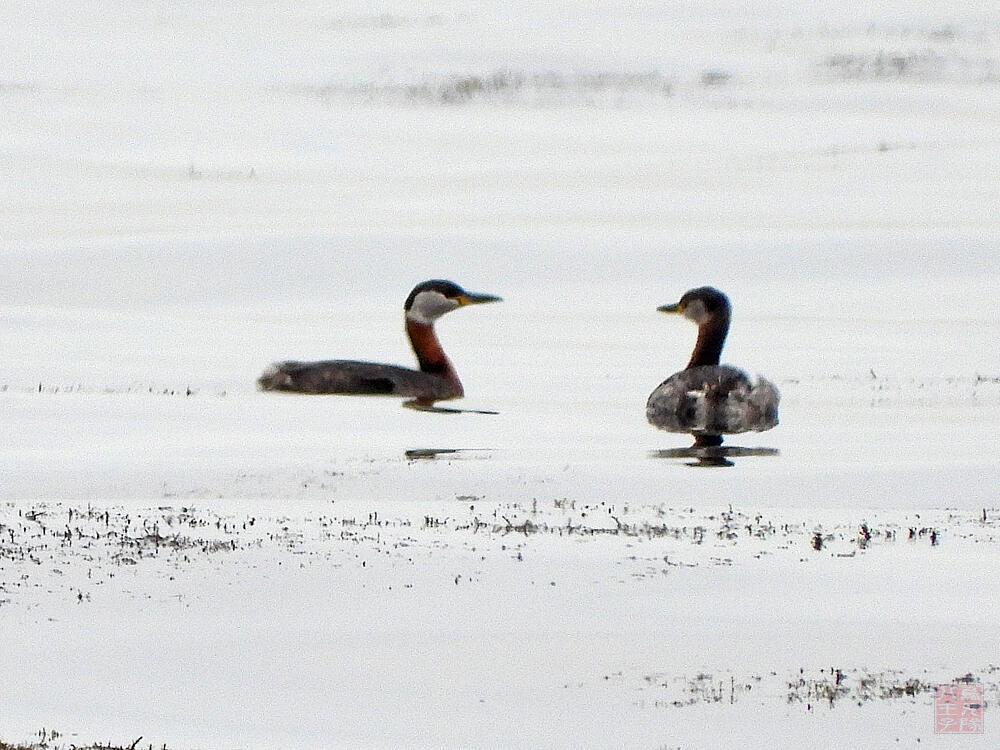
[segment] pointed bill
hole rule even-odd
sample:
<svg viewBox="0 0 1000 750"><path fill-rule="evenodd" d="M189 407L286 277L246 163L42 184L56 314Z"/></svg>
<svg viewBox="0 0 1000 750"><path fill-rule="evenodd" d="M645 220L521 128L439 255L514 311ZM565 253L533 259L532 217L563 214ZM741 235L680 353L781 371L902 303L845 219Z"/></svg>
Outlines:
<svg viewBox="0 0 1000 750"><path fill-rule="evenodd" d="M457 298L459 301L460 305L478 304L503 301L501 297L487 294L482 294L467 292L465 292Z"/></svg>

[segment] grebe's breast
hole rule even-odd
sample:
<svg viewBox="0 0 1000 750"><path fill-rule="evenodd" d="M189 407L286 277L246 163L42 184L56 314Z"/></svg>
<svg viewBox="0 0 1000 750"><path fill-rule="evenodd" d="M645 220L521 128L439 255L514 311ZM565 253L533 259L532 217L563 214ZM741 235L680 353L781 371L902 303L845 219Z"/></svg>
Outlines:
<svg viewBox="0 0 1000 750"><path fill-rule="evenodd" d="M259 389L317 394L370 395L387 395L439 400L457 398L463 396L461 386L442 374L430 373L394 365L352 360L328 360L312 362L284 361L272 364L260 377L257 382Z"/></svg>
<svg viewBox="0 0 1000 750"><path fill-rule="evenodd" d="M656 427L671 432L716 435L768 430L778 424L778 406L780 395L775 385L760 377L752 378L739 369L725 365L706 365L686 369L672 375L652 392L647 402L646 412L647 420Z"/></svg>

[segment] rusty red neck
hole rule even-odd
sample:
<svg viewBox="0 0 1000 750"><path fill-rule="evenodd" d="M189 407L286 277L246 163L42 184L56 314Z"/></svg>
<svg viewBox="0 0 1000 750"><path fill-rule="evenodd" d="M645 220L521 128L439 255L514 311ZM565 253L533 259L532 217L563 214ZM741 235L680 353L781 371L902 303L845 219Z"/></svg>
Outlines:
<svg viewBox="0 0 1000 750"><path fill-rule="evenodd" d="M720 361L722 348L729 328L730 318L728 311L714 314L700 325L696 345L686 369L707 365L718 365Z"/></svg>
<svg viewBox="0 0 1000 750"><path fill-rule="evenodd" d="M460 396L463 392L462 385L452 364L445 354L437 337L432 324L406 319L406 331L410 340L411 346L418 360L421 371L443 377L455 385L459 391Z"/></svg>

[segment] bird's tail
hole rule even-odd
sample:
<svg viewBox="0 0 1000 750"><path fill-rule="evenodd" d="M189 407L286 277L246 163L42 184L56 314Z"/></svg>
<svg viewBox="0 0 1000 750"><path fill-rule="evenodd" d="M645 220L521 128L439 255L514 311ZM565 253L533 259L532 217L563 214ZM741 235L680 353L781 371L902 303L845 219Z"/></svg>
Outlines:
<svg viewBox="0 0 1000 750"><path fill-rule="evenodd" d="M258 389L262 391L285 390L289 386L290 379L284 362L277 362L268 366L256 381Z"/></svg>

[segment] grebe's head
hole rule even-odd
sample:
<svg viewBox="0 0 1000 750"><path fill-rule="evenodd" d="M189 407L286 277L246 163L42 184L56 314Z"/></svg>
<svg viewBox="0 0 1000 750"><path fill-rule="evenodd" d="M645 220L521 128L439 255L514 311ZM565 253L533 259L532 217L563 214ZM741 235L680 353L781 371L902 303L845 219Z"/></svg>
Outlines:
<svg viewBox="0 0 1000 750"><path fill-rule="evenodd" d="M706 286L693 289L686 292L678 303L657 307L658 311L670 313L679 313L699 325L721 317L728 319L730 312L730 304L727 296L715 288Z"/></svg>
<svg viewBox="0 0 1000 750"><path fill-rule="evenodd" d="M406 319L419 323L430 324L446 313L466 305L500 301L501 297L485 294L479 294L467 292L455 283L445 280L429 280L420 283L411 291L404 305Z"/></svg>

